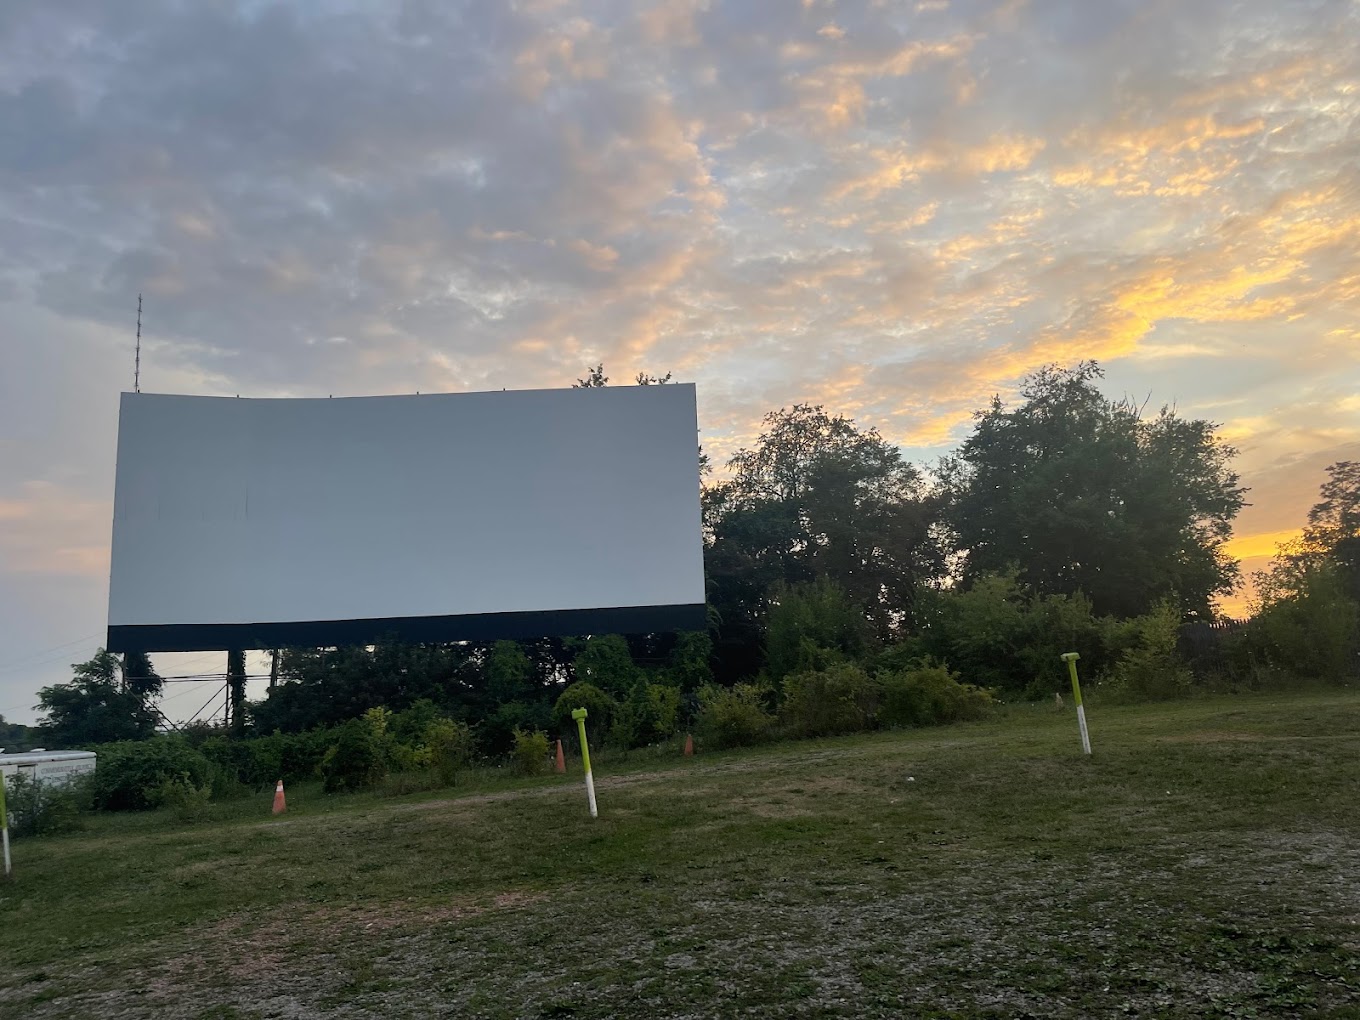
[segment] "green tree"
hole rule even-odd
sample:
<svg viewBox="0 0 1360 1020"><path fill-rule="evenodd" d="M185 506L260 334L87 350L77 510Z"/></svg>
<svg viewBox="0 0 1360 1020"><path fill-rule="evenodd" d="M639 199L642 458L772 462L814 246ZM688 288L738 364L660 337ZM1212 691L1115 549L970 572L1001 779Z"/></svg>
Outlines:
<svg viewBox="0 0 1360 1020"><path fill-rule="evenodd" d="M713 641L706 631L690 631L678 634L669 656L666 678L683 692L691 693L713 680L710 662L713 651Z"/></svg>
<svg viewBox="0 0 1360 1020"><path fill-rule="evenodd" d="M537 699L541 693L536 682L536 668L520 644L510 640L499 640L493 645L487 659L485 670L488 695L494 703L502 704L514 701L529 701Z"/></svg>
<svg viewBox="0 0 1360 1020"><path fill-rule="evenodd" d="M1307 592L1312 576L1324 571L1333 574L1344 595L1360 602L1360 462L1341 461L1326 468L1327 477L1321 488L1319 501L1309 511L1307 525L1299 539L1282 547L1267 571L1256 575L1259 598L1264 605Z"/></svg>
<svg viewBox="0 0 1360 1020"><path fill-rule="evenodd" d="M366 718L350 719L335 732L335 741L323 756L319 769L323 780L323 787L326 792L341 792L365 789L379 782L386 774L387 769L378 734Z"/></svg>
<svg viewBox="0 0 1360 1020"><path fill-rule="evenodd" d="M869 646L869 628L863 613L851 603L839 585L823 576L810 584L792 587L781 584L773 592L767 636L767 666L771 681L782 681L788 674L824 670L839 662L860 660L866 656Z"/></svg>
<svg viewBox="0 0 1360 1020"><path fill-rule="evenodd" d="M553 726L559 736L570 739L576 736L577 728L571 714L576 708L586 708L588 715L588 725L591 731L597 733L607 731L620 707L618 701L593 684L585 681L576 681L567 687L558 698L553 710Z"/></svg>
<svg viewBox="0 0 1360 1020"><path fill-rule="evenodd" d="M586 682L618 700L626 699L641 675L641 671L632 658L626 641L620 635L600 635L573 642L576 652L573 664L576 680Z"/></svg>
<svg viewBox="0 0 1360 1020"><path fill-rule="evenodd" d="M1252 622L1253 637L1265 663L1298 677L1334 681L1355 677L1360 668L1360 602L1348 595L1344 579L1335 566L1326 562L1308 568L1298 580L1296 590L1266 602Z"/></svg>
<svg viewBox="0 0 1360 1020"><path fill-rule="evenodd" d="M123 677L128 688L147 699L159 697L163 689L163 680L155 671L148 655L144 652L129 652L124 654L122 664Z"/></svg>
<svg viewBox="0 0 1360 1020"><path fill-rule="evenodd" d="M933 532L937 506L919 472L873 429L861 429L850 419L815 406L798 405L765 416L765 429L752 448L739 451L730 461L731 479L706 489L703 502L707 543L706 559L711 601L721 619L719 649L729 676L755 672L750 649L758 648L772 593L778 584L799 585L823 576L839 585L882 638L897 632L909 617L913 594L919 582L943 570L942 552Z"/></svg>
<svg viewBox="0 0 1360 1020"><path fill-rule="evenodd" d="M1094 617L1090 601L1084 594L1039 596L1019 580L1016 571L978 576L969 585L925 590L918 595L917 632L909 639L887 649L878 657L881 671L909 671L922 661L946 662L970 683L1044 697L1065 688L1068 672L1058 656L1067 651L1079 651L1084 669L1091 675L1113 663L1106 645L1107 622Z"/></svg>
<svg viewBox="0 0 1360 1020"><path fill-rule="evenodd" d="M1328 467L1328 480L1322 485L1320 502L1310 510L1305 539L1326 550L1326 555L1338 571L1346 594L1353 600L1360 601L1360 461L1342 461Z"/></svg>
<svg viewBox="0 0 1360 1020"><path fill-rule="evenodd" d="M280 681L265 699L250 706L257 731L295 733L321 726L337 725L374 707L385 706L399 712L425 697L452 714L460 715L485 702L485 684L481 648L469 645L410 645L388 642L377 646L324 649L284 649L280 657Z"/></svg>
<svg viewBox="0 0 1360 1020"><path fill-rule="evenodd" d="M1282 546L1268 570L1256 575L1259 605L1253 628L1259 652L1268 664L1303 677L1334 680L1355 675L1360 669L1360 462L1342 461L1328 467L1319 502L1311 508L1301 538Z"/></svg>
<svg viewBox="0 0 1360 1020"><path fill-rule="evenodd" d="M100 649L89 661L72 665L74 675L71 682L42 688L39 693L39 708L43 715L40 725L45 741L55 746L75 747L121 740L138 740L154 735L158 716L153 701L160 688L160 680L153 672L129 678L118 655ZM141 667L134 659L134 668Z"/></svg>
<svg viewBox="0 0 1360 1020"><path fill-rule="evenodd" d="M38 745L40 730L36 727L32 727L21 724L8 722L0 714L0 749L13 753L25 750Z"/></svg>
<svg viewBox="0 0 1360 1020"><path fill-rule="evenodd" d="M1161 599L1174 598L1182 615L1209 617L1212 597L1232 591L1237 581L1237 564L1222 552L1245 494L1229 464L1237 451L1219 441L1211 421L1183 419L1169 406L1150 418L1133 402L1107 399L1096 386L1103 373L1093 361L1071 368L1047 367L1024 380L1021 405L1009 408L998 396L977 418L974 431L940 469L949 499L947 518L964 558L963 580L1016 567L1021 580L1040 594L1088 594L1098 614L1130 617L1145 614Z"/></svg>

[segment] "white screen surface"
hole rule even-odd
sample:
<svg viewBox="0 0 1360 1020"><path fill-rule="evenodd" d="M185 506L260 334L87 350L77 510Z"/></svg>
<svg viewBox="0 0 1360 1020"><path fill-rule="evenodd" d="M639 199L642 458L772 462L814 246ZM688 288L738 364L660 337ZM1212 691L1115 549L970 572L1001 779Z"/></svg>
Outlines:
<svg viewBox="0 0 1360 1020"><path fill-rule="evenodd" d="M123 394L120 417L109 610L110 648L153 650L273 646L268 643L345 643L343 630L281 630L257 625L366 621L443 620L444 624L413 635L433 639L582 632L582 611L667 607L702 607L704 596L694 388L690 384L661 386L324 399L252 399ZM519 624L484 634L450 618L506 616ZM378 640L381 628L375 623L349 634L356 641Z"/></svg>

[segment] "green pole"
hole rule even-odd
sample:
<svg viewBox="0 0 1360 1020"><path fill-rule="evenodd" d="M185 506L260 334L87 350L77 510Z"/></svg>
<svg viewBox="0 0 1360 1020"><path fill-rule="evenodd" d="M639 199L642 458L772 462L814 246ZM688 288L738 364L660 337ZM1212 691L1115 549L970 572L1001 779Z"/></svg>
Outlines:
<svg viewBox="0 0 1360 1020"><path fill-rule="evenodd" d="M1076 651L1062 654L1061 659L1067 663L1072 686L1073 696L1078 718L1081 741L1084 753L1090 755L1091 749L1087 724L1084 710L1076 663L1080 656Z"/></svg>
<svg viewBox="0 0 1360 1020"><path fill-rule="evenodd" d="M6 806L6 778L0 774L0 841L3 845L3 861L5 878L9 878L11 874L11 858L9 842L7 804Z"/></svg>
<svg viewBox="0 0 1360 1020"><path fill-rule="evenodd" d="M582 707L572 710L572 718L576 721L583 762L590 814L593 819L598 815L585 723L588 714L586 708Z"/></svg>

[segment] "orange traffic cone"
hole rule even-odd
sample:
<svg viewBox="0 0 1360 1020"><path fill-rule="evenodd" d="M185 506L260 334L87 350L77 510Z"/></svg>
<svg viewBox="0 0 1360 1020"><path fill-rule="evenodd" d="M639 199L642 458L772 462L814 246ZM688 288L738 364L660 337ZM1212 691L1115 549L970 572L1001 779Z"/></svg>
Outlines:
<svg viewBox="0 0 1360 1020"><path fill-rule="evenodd" d="M693 756L694 750L692 735L687 734L683 752L684 756Z"/></svg>
<svg viewBox="0 0 1360 1020"><path fill-rule="evenodd" d="M272 811L275 816L286 811L286 803L283 780L280 778L277 782Z"/></svg>
<svg viewBox="0 0 1360 1020"><path fill-rule="evenodd" d="M556 742L556 755L555 768L557 773L565 773L566 769L562 742L559 738Z"/></svg>

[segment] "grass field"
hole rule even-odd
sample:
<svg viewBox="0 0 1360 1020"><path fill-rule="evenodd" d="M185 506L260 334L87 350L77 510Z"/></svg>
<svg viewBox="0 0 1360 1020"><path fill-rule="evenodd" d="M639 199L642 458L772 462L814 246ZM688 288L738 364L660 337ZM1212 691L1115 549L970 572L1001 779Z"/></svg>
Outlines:
<svg viewBox="0 0 1360 1020"><path fill-rule="evenodd" d="M1012 708L985 723L711 755L596 766L602 816L589 820L578 774L406 798L292 796L288 816L269 817L270 794L230 809L239 817L185 826L158 815L98 819L82 834L16 844L16 881L0 887L0 1017L724 1017L1360 1017L1360 695L1336 693L1287 698L1258 696L1137 707L1091 706L1094 758L1080 756L1073 717L1047 706Z"/></svg>

